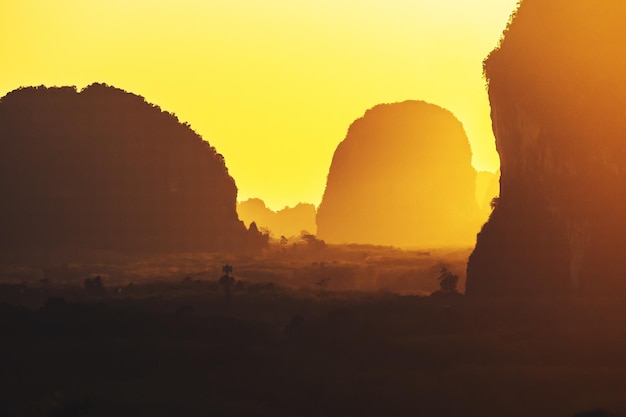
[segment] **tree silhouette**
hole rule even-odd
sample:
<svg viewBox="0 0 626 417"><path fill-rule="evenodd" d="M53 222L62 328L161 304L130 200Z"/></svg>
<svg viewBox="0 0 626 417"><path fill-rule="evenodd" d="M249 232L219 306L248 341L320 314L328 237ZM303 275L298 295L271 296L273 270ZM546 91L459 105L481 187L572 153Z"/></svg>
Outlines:
<svg viewBox="0 0 626 417"><path fill-rule="evenodd" d="M227 264L222 266L222 270L224 275L218 280L219 284L224 290L224 309L226 314L230 314L231 307L232 301L232 293L231 289L235 283L235 279L232 275L233 267Z"/></svg>
<svg viewBox="0 0 626 417"><path fill-rule="evenodd" d="M454 274L450 271L445 267L441 267L440 274L438 278L442 292L447 293L457 293L457 286L459 278L458 276Z"/></svg>
<svg viewBox="0 0 626 417"><path fill-rule="evenodd" d="M301 231L301 238L305 243L306 241L307 247L308 247L312 249L321 249L325 248L326 244L324 240L321 240L316 237L316 235L311 234L305 231Z"/></svg>
<svg viewBox="0 0 626 417"><path fill-rule="evenodd" d="M220 278L219 283L224 289L227 296L229 296L232 285L235 283L235 280L232 276L233 267L232 266L227 264L222 267L222 272L223 270L224 275Z"/></svg>
<svg viewBox="0 0 626 417"><path fill-rule="evenodd" d="M490 206L492 210L495 210L500 200L500 198L498 197L494 197L490 202Z"/></svg>

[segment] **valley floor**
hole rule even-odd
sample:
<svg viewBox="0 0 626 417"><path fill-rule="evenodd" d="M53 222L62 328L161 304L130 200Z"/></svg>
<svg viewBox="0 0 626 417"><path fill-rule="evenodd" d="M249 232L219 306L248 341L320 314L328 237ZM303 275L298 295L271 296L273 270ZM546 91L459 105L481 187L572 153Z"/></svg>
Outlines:
<svg viewBox="0 0 626 417"><path fill-rule="evenodd" d="M347 291L314 284L298 288L267 281L246 281L227 296L215 279L198 277L164 280L142 280L129 285L109 278L104 292L87 290L81 281L60 283L44 277L29 283L0 284L0 416L391 416L572 416L582 411L600 408L626 414L626 310L621 299L479 299L460 295L440 296L404 295L390 291Z"/></svg>

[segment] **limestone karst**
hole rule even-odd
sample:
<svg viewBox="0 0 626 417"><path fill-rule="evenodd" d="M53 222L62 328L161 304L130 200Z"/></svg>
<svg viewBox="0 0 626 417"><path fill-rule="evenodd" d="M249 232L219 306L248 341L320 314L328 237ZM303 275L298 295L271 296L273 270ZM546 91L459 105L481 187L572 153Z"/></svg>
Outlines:
<svg viewBox="0 0 626 417"><path fill-rule="evenodd" d="M426 247L473 244L481 223L475 196L476 171L471 164L471 150L462 124L448 111L438 106L420 101L407 101L399 103L378 105L368 111L351 125L345 139L336 149L329 172L325 192L317 214L318 237L330 243L362 243L401 246Z"/></svg>
<svg viewBox="0 0 626 417"><path fill-rule="evenodd" d="M235 211L237 189L227 170L223 157L186 124L180 123L176 117L145 101L142 97L102 84L94 84L79 92L73 87L23 87L4 96L0 101L0 245L2 251L28 251L65 248L86 250L97 249L128 251L170 251L213 250L246 246L248 233Z"/></svg>
<svg viewBox="0 0 626 417"><path fill-rule="evenodd" d="M499 182L500 172L495 173L487 171L478 171L476 178L476 199L483 217L486 221L490 215L492 210L492 205L494 202L494 198L497 199L500 192L500 186Z"/></svg>
<svg viewBox="0 0 626 417"><path fill-rule="evenodd" d="M268 229L273 237L279 239L282 235L287 238L300 236L303 230L315 234L316 230L315 218L316 214L315 205L306 203L300 203L292 207L286 207L278 211L274 211L267 207L262 199L252 198L238 203L237 210L240 219L247 225L254 221L262 229Z"/></svg>
<svg viewBox="0 0 626 417"><path fill-rule="evenodd" d="M626 124L623 112L626 107L626 60L623 53L626 48L626 3L606 0L592 2L553 0L524 0L505 32L500 45L485 61L496 146L501 158L501 193L497 206L478 237L477 244L468 264L467 292L471 294L524 294L578 292L610 292L626 290L624 254L626 250Z"/></svg>

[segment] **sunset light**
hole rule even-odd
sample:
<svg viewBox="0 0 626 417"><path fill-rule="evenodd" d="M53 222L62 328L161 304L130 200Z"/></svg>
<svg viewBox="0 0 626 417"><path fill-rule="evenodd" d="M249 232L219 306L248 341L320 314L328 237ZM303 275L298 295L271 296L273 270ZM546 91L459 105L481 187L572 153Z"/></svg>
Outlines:
<svg viewBox="0 0 626 417"><path fill-rule="evenodd" d="M0 416L158 416L301 417L426 416L449 417L626 417L626 54L626 0L0 0L0 347Z"/></svg>
<svg viewBox="0 0 626 417"><path fill-rule="evenodd" d="M226 164L239 189L238 200L259 196L274 210L301 202L320 203L334 149L344 138L351 123L374 105L411 99L427 101L448 109L462 122L472 147L474 166L479 170L497 171L499 163L491 130L488 101L481 62L496 45L517 1L513 0L450 0L388 1L326 0L310 2L286 0L206 1L60 1L29 0L3 3L0 7L1 68L0 96L23 85L73 85L82 88L94 82L103 82L143 96L187 122L225 157Z"/></svg>

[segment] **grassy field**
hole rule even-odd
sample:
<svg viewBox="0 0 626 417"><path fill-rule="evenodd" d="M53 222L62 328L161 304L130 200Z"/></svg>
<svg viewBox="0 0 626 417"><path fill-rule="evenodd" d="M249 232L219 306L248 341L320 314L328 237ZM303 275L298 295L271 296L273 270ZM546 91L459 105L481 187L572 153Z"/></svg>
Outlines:
<svg viewBox="0 0 626 417"><path fill-rule="evenodd" d="M588 299L580 297L517 299L484 299L461 296L428 296L436 287L441 264L459 275L469 250L400 251L390 248L349 246L310 250L278 249L257 257L200 254L137 259L108 254L62 266L5 265L0 290L0 416L171 416L572 416L581 411L603 408L622 416L626 411L626 312L621 299ZM218 281L224 263L232 264L238 284L228 298ZM83 281L96 275L102 276L103 291L88 291Z"/></svg>

